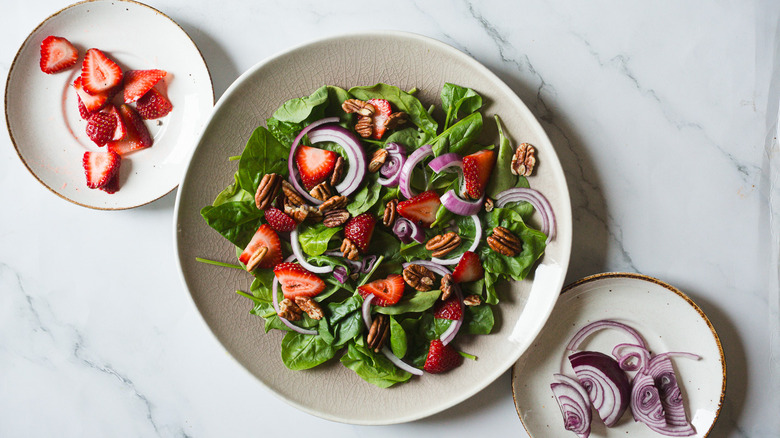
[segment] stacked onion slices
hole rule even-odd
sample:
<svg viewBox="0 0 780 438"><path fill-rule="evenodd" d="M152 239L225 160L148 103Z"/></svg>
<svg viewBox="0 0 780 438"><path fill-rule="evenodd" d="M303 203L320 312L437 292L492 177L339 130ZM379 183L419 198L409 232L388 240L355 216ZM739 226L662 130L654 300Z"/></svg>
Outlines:
<svg viewBox="0 0 780 438"><path fill-rule="evenodd" d="M630 407L635 421L644 423L652 430L663 435L680 437L695 435L695 430L686 418L684 401L669 357L678 356L698 360L699 356L690 353L674 352L652 355L638 332L625 324L609 320L602 320L588 324L575 334L566 347L567 351L575 351L568 358L577 379L559 373L554 375L554 381L550 386L562 413L565 428L583 438L590 435L593 408L607 427L613 427ZM579 347L588 336L603 329L618 330L629 336L632 342L617 344L612 351L612 357L598 351L578 351Z"/></svg>

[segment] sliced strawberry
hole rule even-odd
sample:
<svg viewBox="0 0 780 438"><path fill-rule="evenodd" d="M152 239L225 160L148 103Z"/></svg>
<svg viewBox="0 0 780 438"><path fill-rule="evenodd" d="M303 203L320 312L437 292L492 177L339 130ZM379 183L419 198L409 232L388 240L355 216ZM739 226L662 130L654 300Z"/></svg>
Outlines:
<svg viewBox="0 0 780 438"><path fill-rule="evenodd" d="M125 103L135 102L152 89L154 85L167 75L165 70L152 69L150 70L130 70L125 73L124 86L124 99Z"/></svg>
<svg viewBox="0 0 780 438"><path fill-rule="evenodd" d="M104 109L104 111L114 117L116 121L116 128L111 139L115 141L120 140L126 136L128 131L127 127L124 121L116 107L112 104L108 104Z"/></svg>
<svg viewBox="0 0 780 438"><path fill-rule="evenodd" d="M125 155L134 151L146 148L152 146L153 140L144 122L131 106L123 103L118 110L127 131L125 136L119 140L113 141L107 143L108 149L113 151L121 155Z"/></svg>
<svg viewBox="0 0 780 438"><path fill-rule="evenodd" d="M265 268L272 268L281 263L283 259L280 239L275 231L268 224L263 224L257 229L250 242L240 255L239 259L247 268L250 271L256 267ZM252 260L253 256L257 256L259 250L263 247L268 248L268 251L258 263Z"/></svg>
<svg viewBox="0 0 780 438"><path fill-rule="evenodd" d="M434 317L440 319L459 320L463 318L463 307L458 297L454 295L454 294L444 301L438 301L434 307Z"/></svg>
<svg viewBox="0 0 780 438"><path fill-rule="evenodd" d="M165 96L154 88L152 88L137 101L136 106L137 111L143 119L148 120L161 118L168 114L172 109L172 104Z"/></svg>
<svg viewBox="0 0 780 438"><path fill-rule="evenodd" d="M398 203L397 208L398 214L416 223L421 223L428 228L436 219L436 214L441 203L439 196L436 192L431 190L422 193L408 200Z"/></svg>
<svg viewBox="0 0 780 438"><path fill-rule="evenodd" d="M84 153L82 161L86 176L87 186L93 189L105 186L118 171L120 166L121 160L119 155L110 151L88 151Z"/></svg>
<svg viewBox="0 0 780 438"><path fill-rule="evenodd" d="M281 210L273 207L265 210L265 218L269 225L275 230L281 232L289 232L293 230L297 227L296 221L291 217Z"/></svg>
<svg viewBox="0 0 780 438"><path fill-rule="evenodd" d="M363 286L358 287L358 292L364 299L369 295L373 294L375 297L372 304L384 307L393 305L399 302L403 295L405 282L402 276L397 274L391 274L385 279L376 280Z"/></svg>
<svg viewBox="0 0 780 438"><path fill-rule="evenodd" d="M117 124L116 117L106 112L96 112L92 114L87 122L86 131L89 138L99 146L103 146L108 142L112 140L117 128Z"/></svg>
<svg viewBox="0 0 780 438"><path fill-rule="evenodd" d="M448 371L462 364L463 358L458 352L449 345L444 345L441 340L435 339L430 342L429 351L423 369L432 374L442 373Z"/></svg>
<svg viewBox="0 0 780 438"><path fill-rule="evenodd" d="M79 96L77 95L79 113L80 117L84 120L88 120L91 114L91 112L87 110L87 109Z"/></svg>
<svg viewBox="0 0 780 438"><path fill-rule="evenodd" d="M463 172L466 192L465 195L473 199L478 199L482 197L491 175L495 162L495 151L491 150L483 150L476 153L464 157L462 161L463 165Z"/></svg>
<svg viewBox="0 0 780 438"><path fill-rule="evenodd" d="M40 48L40 68L44 73L51 74L58 72L75 65L78 59L78 51L66 38L55 36L48 36L42 42Z"/></svg>
<svg viewBox="0 0 780 438"><path fill-rule="evenodd" d="M350 219L344 226L344 236L355 244L361 252L366 252L368 248L377 221L372 213L366 212Z"/></svg>
<svg viewBox="0 0 780 438"><path fill-rule="evenodd" d="M82 66L81 76L84 88L87 92L94 95L100 93L104 93L120 84L122 81L123 75L120 67L100 50L95 48L87 49Z"/></svg>
<svg viewBox="0 0 780 438"><path fill-rule="evenodd" d="M99 188L109 194L116 193L119 189L119 171L103 186Z"/></svg>
<svg viewBox="0 0 780 438"><path fill-rule="evenodd" d="M457 283L475 281L484 277L484 269L480 260L477 254L467 250L462 256L453 272L453 280Z"/></svg>
<svg viewBox="0 0 780 438"><path fill-rule="evenodd" d="M372 116L373 128L373 138L377 139L381 139L385 132L388 118L392 112L392 110L390 102L384 99L371 99L366 101L375 107L375 112Z"/></svg>
<svg viewBox="0 0 780 438"><path fill-rule="evenodd" d="M323 149L300 145L297 150L295 156L296 165L302 181L307 190L311 190L315 186L326 180L331 173L335 165L338 155L334 152Z"/></svg>
<svg viewBox="0 0 780 438"><path fill-rule="evenodd" d="M100 93L93 95L87 92L83 87L82 79L80 76L74 81L73 85L78 95L79 100L83 105L86 110L90 114L101 109L107 102L109 98L109 93Z"/></svg>
<svg viewBox="0 0 780 438"><path fill-rule="evenodd" d="M280 284L284 297L293 300L297 297L313 297L322 292L325 288L325 282L313 273L307 270L297 263L280 263L274 269L274 273Z"/></svg>

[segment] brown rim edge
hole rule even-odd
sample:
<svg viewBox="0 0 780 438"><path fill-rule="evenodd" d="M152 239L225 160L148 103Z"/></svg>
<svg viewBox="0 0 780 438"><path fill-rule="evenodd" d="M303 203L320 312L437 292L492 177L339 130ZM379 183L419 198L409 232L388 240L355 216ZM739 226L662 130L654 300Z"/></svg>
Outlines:
<svg viewBox="0 0 780 438"><path fill-rule="evenodd" d="M41 22L30 32L21 45L14 58L10 66L6 80L6 85L4 97L4 110L7 128L11 141L18 156L26 168L34 178L51 192L63 199L74 204L87 208L106 211L115 211L126 210L143 206L156 201L166 196L175 190L179 184L177 184L168 191L158 197L143 203L132 206L117 208L108 208L89 205L78 202L67 197L58 192L42 181L25 160L20 151L11 129L8 111L8 93L11 77L19 57L22 52L29 42L35 32L51 19L71 8L87 3L100 2L105 1L131 3L143 7L145 7L169 20L180 29L189 40L198 53L206 69L212 93L212 108L216 100L212 76L208 66L199 47L195 43L187 32L174 20L165 14L155 8L140 2L133 0L84 0L65 7L50 15Z"/></svg>
<svg viewBox="0 0 780 438"><path fill-rule="evenodd" d="M567 285L561 290L561 295L581 285L606 278L627 278L643 280L659 285L675 293L688 303L700 316L705 322L709 328L715 340L719 352L722 365L722 377L723 381L721 389L721 393L714 419L709 429L702 437L707 437L714 427L720 414L724 400L726 388L726 364L725 357L720 339L711 322L706 315L696 303L691 300L688 296L678 289L656 278L641 274L624 272L607 272L588 276ZM519 419L529 437L534 437L526 426L519 410L515 390L515 376L514 365L511 369L511 385L513 402Z"/></svg>

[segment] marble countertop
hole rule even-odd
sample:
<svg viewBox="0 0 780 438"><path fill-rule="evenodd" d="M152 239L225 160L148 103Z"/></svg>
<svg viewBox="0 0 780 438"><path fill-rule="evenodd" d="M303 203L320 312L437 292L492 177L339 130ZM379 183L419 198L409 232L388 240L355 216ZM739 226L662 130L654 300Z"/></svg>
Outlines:
<svg viewBox="0 0 780 438"><path fill-rule="evenodd" d="M211 71L217 98L243 72L267 56L316 38L356 30L396 29L428 35L462 50L494 71L526 102L550 136L566 171L574 215L574 245L566 282L607 270L637 272L660 278L684 291L707 313L722 341L728 369L726 400L711 437L780 437L780 290L778 286L780 150L775 142L780 84L778 76L780 6L769 1L717 2L397 1L390 6L351 2L155 0L147 2L181 24L199 47ZM0 140L0 383L0 437L187 436L253 436L307 432L327 436L463 436L488 430L497 435L526 436L513 404L508 372L474 397L442 413L408 424L368 428L329 422L298 411L270 393L225 352L203 322L179 278L174 257L172 224L175 193L137 209L113 212L91 210L63 201L45 188L23 167L4 128ZM42 0L34 2L5 2L0 19L0 73L6 77L16 51L31 30L52 13L69 4L69 0ZM128 29L128 38L144 29Z"/></svg>

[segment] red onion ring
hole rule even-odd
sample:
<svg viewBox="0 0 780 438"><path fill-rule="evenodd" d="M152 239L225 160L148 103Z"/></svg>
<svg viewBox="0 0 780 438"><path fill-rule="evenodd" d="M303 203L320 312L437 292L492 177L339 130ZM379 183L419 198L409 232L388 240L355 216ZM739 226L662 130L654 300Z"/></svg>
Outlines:
<svg viewBox="0 0 780 438"><path fill-rule="evenodd" d="M528 188L511 188L498 194L496 198L496 206L502 208L507 204L511 202L518 202L522 201L529 202L541 216L542 220L542 232L547 235L547 243L554 239L557 227L555 214L550 203L542 193L536 190Z"/></svg>
<svg viewBox="0 0 780 438"><path fill-rule="evenodd" d="M381 349L381 353L387 357L395 366L414 375L421 376L423 375L423 371L417 368L411 366L402 361L401 359L395 356L386 346ZM365 326L369 330L373 321L371 315L370 306L375 296L374 294L370 294L365 297L362 307L362 314Z"/></svg>
<svg viewBox="0 0 780 438"><path fill-rule="evenodd" d="M452 188L445 193L445 194L440 197L441 203L452 213L462 216L469 216L477 214L480 211L484 204L484 196L477 200L473 201L462 200L455 192Z"/></svg>
<svg viewBox="0 0 780 438"><path fill-rule="evenodd" d="M581 343L589 336L593 333L606 328L611 328L623 331L634 339L634 344L638 345L646 349L647 348L646 344L640 334L632 328L624 324L610 320L600 320L591 323L585 326L574 335L566 347L566 350L570 351L574 351L578 350Z"/></svg>
<svg viewBox="0 0 780 438"><path fill-rule="evenodd" d="M412 240L422 243L425 243L425 236L424 231L421 226L405 218L398 217L395 222L392 229L393 233L405 244L411 243Z"/></svg>
<svg viewBox="0 0 780 438"><path fill-rule="evenodd" d="M551 389L555 397L563 416L565 429L575 433L581 438L588 437L591 429L592 415L592 411L590 401L587 394L580 384L576 380L561 374L554 374L555 382L551 384Z"/></svg>
<svg viewBox="0 0 780 438"><path fill-rule="evenodd" d="M693 432L693 428L687 419L684 407L684 403L681 391L677 382L677 378L670 359L671 354L653 356L646 370L652 378L658 390L665 413L666 426L672 427L675 433ZM655 430L651 425L651 429Z"/></svg>
<svg viewBox="0 0 780 438"><path fill-rule="evenodd" d="M475 252L481 240L482 234L482 225L478 215L475 214L470 216L474 222L475 226L476 234L473 242L467 251ZM457 264L460 260L461 256L453 258L447 259L443 259L432 257L432 261L441 265L452 265Z"/></svg>
<svg viewBox="0 0 780 438"><path fill-rule="evenodd" d="M334 187L339 194L344 196L348 196L357 190L363 181L367 171L367 159L360 141L352 132L338 125L326 125L317 127L309 133L309 138L312 143L316 143L328 141L337 143L342 147L347 156L348 162L348 169L341 182Z"/></svg>
<svg viewBox="0 0 780 438"><path fill-rule="evenodd" d="M318 274L328 273L333 271L333 267L325 265L326 266L316 266L306 261L306 258L302 251L300 243L298 239L298 230L297 228L290 232L290 240L292 248L293 254L298 258L298 263L309 271L313 273L320 273Z"/></svg>
<svg viewBox="0 0 780 438"><path fill-rule="evenodd" d="M411 187L411 173L418 164L426 158L433 155L432 145L425 145L414 151L410 156L409 156L404 164L400 173L399 189L400 189L402 195L408 199L412 198L417 194Z"/></svg>
<svg viewBox="0 0 780 438"><path fill-rule="evenodd" d="M305 197L308 201L318 205L323 202L309 195L308 191L304 190L298 181L296 176L297 172L295 161L295 154L302 139L307 133L321 125L329 123L337 123L340 119L337 117L331 117L318 120L303 128L298 134L293 141L288 159L288 166L289 180L301 196Z"/></svg>
<svg viewBox="0 0 780 438"><path fill-rule="evenodd" d="M634 377L632 384L631 399L630 403L631 411L635 421L642 422L652 429L666 426L666 416L658 389L655 385L653 378L648 374L644 372L638 372Z"/></svg>
<svg viewBox="0 0 780 438"><path fill-rule="evenodd" d="M384 164L380 169L381 178L378 178L377 183L384 186L393 187L398 186L400 179L401 171L406 161L406 151L404 147L397 143L390 143L384 148L388 152L388 156Z"/></svg>
<svg viewBox="0 0 780 438"><path fill-rule="evenodd" d="M613 356L616 358L621 369L625 371L636 371L645 368L649 362L650 358L650 352L645 348L638 345L626 343L622 343L615 346L612 351Z"/></svg>
<svg viewBox="0 0 780 438"><path fill-rule="evenodd" d="M433 159L428 165L431 169L438 173L450 169L457 170L459 169L462 173L462 158L459 154L455 153L448 153L439 156Z"/></svg>

